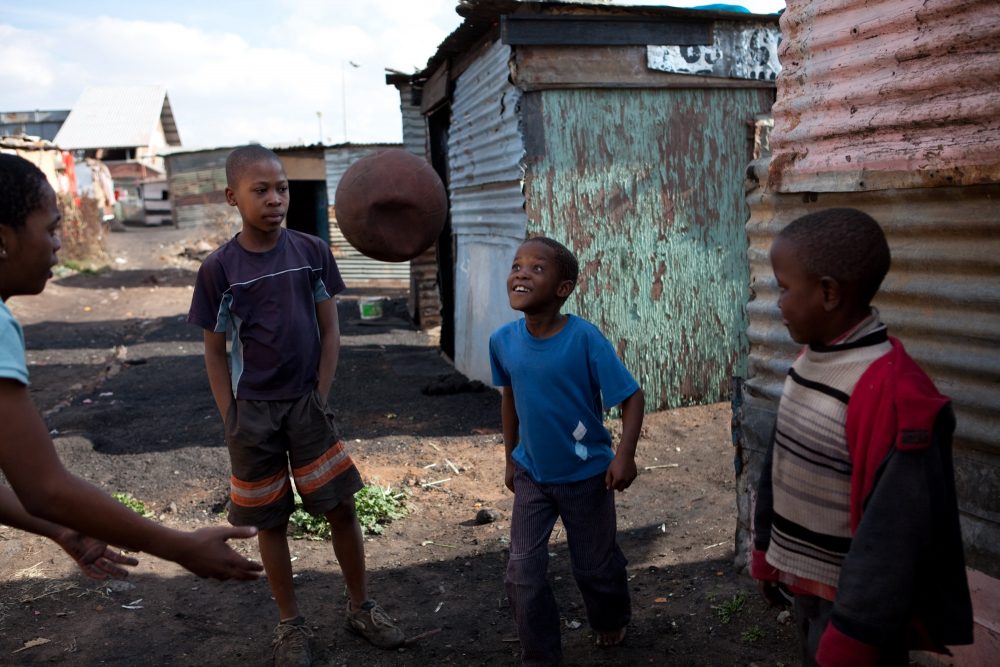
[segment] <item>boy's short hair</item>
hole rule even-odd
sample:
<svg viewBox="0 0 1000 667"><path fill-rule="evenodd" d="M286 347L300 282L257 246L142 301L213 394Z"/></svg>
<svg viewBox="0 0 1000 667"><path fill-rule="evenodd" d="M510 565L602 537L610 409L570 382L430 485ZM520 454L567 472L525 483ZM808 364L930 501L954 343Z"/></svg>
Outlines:
<svg viewBox="0 0 1000 667"><path fill-rule="evenodd" d="M882 229L872 217L862 211L851 208L832 208L799 217L779 232L777 238L794 243L799 258L806 270L818 277L830 276L850 290L867 305L873 299L890 267L891 258L888 244Z"/></svg>
<svg viewBox="0 0 1000 667"><path fill-rule="evenodd" d="M16 229L22 227L30 214L41 206L47 180L43 172L31 162L19 156L10 154L0 154L0 224L5 224Z"/></svg>
<svg viewBox="0 0 1000 667"><path fill-rule="evenodd" d="M560 276L563 280L569 280L576 284L579 273L579 266L577 258L574 255L567 247L551 238L543 236L536 236L525 239L524 243L535 242L545 245L554 251L556 263L559 268Z"/></svg>
<svg viewBox="0 0 1000 667"><path fill-rule="evenodd" d="M267 160L273 160L281 163L279 156L271 150L258 144L251 144L234 149L227 157L225 167L227 184L231 189L235 186L247 167L252 164Z"/></svg>

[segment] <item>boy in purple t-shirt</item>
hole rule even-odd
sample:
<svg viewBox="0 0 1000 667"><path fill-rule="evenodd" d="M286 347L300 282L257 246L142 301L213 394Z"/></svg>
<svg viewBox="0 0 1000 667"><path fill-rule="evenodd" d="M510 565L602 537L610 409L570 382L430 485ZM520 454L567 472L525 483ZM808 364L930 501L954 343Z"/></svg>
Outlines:
<svg viewBox="0 0 1000 667"><path fill-rule="evenodd" d="M294 590L286 530L294 504L289 469L307 512L325 516L330 523L335 554L343 572L348 594L347 627L377 646L390 649L403 644L403 633L367 594L364 546L352 496L363 486L360 476L339 438L327 402L339 355L339 326L334 296L345 288L329 249L320 239L281 227L289 202L287 176L276 154L256 144L235 149L226 159L227 203L239 209L243 230L211 254L200 268L188 320L204 329L206 367L212 392L223 420L232 469L229 520L232 524L257 526L261 557L280 616L273 643L276 665L309 665L309 630L300 614ZM226 353L227 332L232 339L229 365Z"/></svg>

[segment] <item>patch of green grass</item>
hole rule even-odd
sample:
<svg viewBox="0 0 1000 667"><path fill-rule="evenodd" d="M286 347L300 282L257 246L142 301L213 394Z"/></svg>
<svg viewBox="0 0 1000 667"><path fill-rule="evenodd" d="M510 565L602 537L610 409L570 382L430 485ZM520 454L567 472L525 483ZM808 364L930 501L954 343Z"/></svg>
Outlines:
<svg viewBox="0 0 1000 667"><path fill-rule="evenodd" d="M744 643L753 644L759 642L765 637L765 633L759 625L756 624L741 633L741 639Z"/></svg>
<svg viewBox="0 0 1000 667"><path fill-rule="evenodd" d="M405 503L406 493L402 490L393 490L389 484L384 487L376 484L366 486L354 496L358 517L364 534L381 534L384 530L384 526L394 520L404 517L408 511Z"/></svg>
<svg viewBox="0 0 1000 667"><path fill-rule="evenodd" d="M715 607L718 616L723 624L728 624L735 616L741 612L746 602L746 593L740 592L731 597L730 599Z"/></svg>
<svg viewBox="0 0 1000 667"><path fill-rule="evenodd" d="M114 492L111 496L127 507L143 517L148 518L155 516L153 512L146 508L145 504L141 501L135 498L131 493L123 492Z"/></svg>
<svg viewBox="0 0 1000 667"><path fill-rule="evenodd" d="M405 502L406 494L403 490L394 490L388 485L384 487L376 484L363 487L354 497L358 519L364 534L381 534L384 530L384 526L393 520L401 518L408 513ZM291 537L299 539L323 540L330 539L331 535L329 524L323 516L314 517L302 508L301 498L295 494L295 509L290 518L290 524L292 528Z"/></svg>

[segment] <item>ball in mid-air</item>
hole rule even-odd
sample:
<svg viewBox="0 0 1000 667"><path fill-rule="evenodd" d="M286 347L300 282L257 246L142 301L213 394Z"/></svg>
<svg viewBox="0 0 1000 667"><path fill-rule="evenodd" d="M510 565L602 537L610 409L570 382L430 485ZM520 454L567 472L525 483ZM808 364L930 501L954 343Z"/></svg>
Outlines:
<svg viewBox="0 0 1000 667"><path fill-rule="evenodd" d="M387 149L358 159L345 171L337 187L334 204L337 222L348 243L367 256L381 261L396 262L407 261L421 254L435 242L444 226L448 208L447 196L441 179L426 160L400 149Z"/></svg>

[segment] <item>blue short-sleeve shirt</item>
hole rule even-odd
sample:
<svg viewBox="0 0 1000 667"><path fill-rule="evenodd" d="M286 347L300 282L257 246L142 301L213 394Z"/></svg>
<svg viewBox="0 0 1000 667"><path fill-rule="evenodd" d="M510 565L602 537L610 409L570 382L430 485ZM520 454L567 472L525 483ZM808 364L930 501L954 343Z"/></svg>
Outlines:
<svg viewBox="0 0 1000 667"><path fill-rule="evenodd" d="M25 343L22 328L6 305L0 300L0 377L16 380L22 384L27 385L29 381L25 352Z"/></svg>
<svg viewBox="0 0 1000 667"><path fill-rule="evenodd" d="M526 469L537 483L564 483L586 479L604 472L614 457L610 435L603 425L603 408L618 405L639 389L639 385L617 356L611 344L594 325L571 314L560 333L542 340L530 334L523 319L508 323L493 333L490 339L490 358L494 385L511 387L519 423L519 441L512 455L515 461Z"/></svg>

